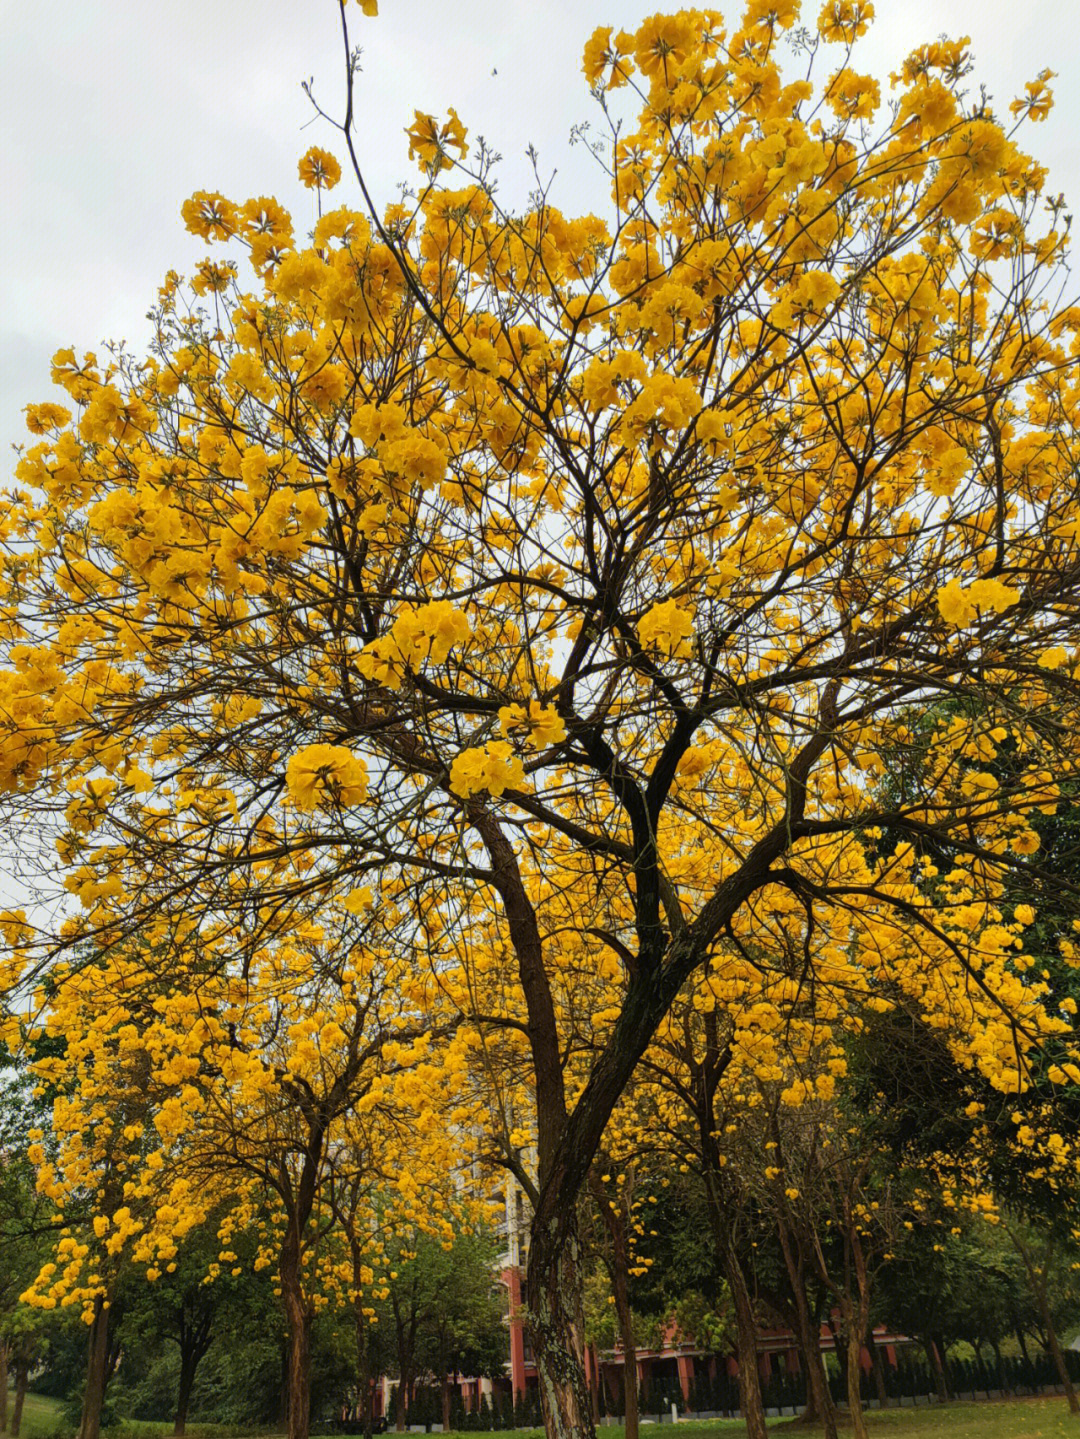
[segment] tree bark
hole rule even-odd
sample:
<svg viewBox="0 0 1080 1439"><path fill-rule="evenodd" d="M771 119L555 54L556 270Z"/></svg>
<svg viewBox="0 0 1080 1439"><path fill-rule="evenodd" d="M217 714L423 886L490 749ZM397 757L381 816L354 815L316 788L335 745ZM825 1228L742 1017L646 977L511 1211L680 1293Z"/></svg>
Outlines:
<svg viewBox="0 0 1080 1439"><path fill-rule="evenodd" d="M28 1389L30 1362L28 1358L17 1356L15 1366L15 1374L16 1378L14 1404L11 1418L10 1431L12 1439L19 1439L24 1402Z"/></svg>
<svg viewBox="0 0 1080 1439"><path fill-rule="evenodd" d="M406 1406L406 1385L404 1376L399 1376L399 1381L395 1393L395 1428L398 1433L404 1432L405 1428Z"/></svg>
<svg viewBox="0 0 1080 1439"><path fill-rule="evenodd" d="M363 1313L362 1301L358 1298L354 1304L354 1320L356 1337L360 1414L365 1439L372 1439L373 1427L373 1391L370 1361L370 1334L369 1321Z"/></svg>
<svg viewBox="0 0 1080 1439"><path fill-rule="evenodd" d="M948 1388L942 1360L936 1344L931 1337L924 1337L922 1343L934 1378L937 1398L940 1403L948 1403Z"/></svg>
<svg viewBox="0 0 1080 1439"><path fill-rule="evenodd" d="M616 1314L624 1360L624 1439L639 1439L639 1401L637 1379L637 1350L629 1292L629 1250L625 1224L621 1213L607 1198L594 1172L591 1186L611 1244L611 1275Z"/></svg>
<svg viewBox="0 0 1080 1439"><path fill-rule="evenodd" d="M299 1236L296 1225L291 1221L281 1252L279 1271L286 1318L288 1363L287 1376L287 1424L288 1439L308 1439L310 1419L310 1311L303 1290Z"/></svg>
<svg viewBox="0 0 1080 1439"><path fill-rule="evenodd" d="M86 1377L80 1421L76 1439L99 1439L101 1415L109 1376L109 1340L110 1308L100 1296L95 1300L94 1317L89 1331Z"/></svg>
<svg viewBox="0 0 1080 1439"><path fill-rule="evenodd" d="M601 1379L598 1355L595 1344L590 1344L589 1349L590 1353L592 1381L590 1387L591 1410L594 1428L600 1425L600 1389Z"/></svg>
<svg viewBox="0 0 1080 1439"><path fill-rule="evenodd" d="M1023 1261L1036 1300L1046 1337L1045 1347L1049 1353L1063 1388L1070 1413L1075 1415L1080 1414L1080 1401L1068 1372L1052 1317L1048 1296L1048 1282L1054 1247L1052 1238L1048 1243L1042 1266L1037 1265L1029 1246L1018 1233L1010 1229L1009 1234Z"/></svg>
<svg viewBox="0 0 1080 1439"><path fill-rule="evenodd" d="M881 1409L887 1408L889 1402L882 1355L871 1327L867 1335L867 1343L872 1363L872 1370L877 1398Z"/></svg>
<svg viewBox="0 0 1080 1439"><path fill-rule="evenodd" d="M8 1424L8 1382L9 1348L6 1340L0 1337L0 1432L7 1432Z"/></svg>
<svg viewBox="0 0 1080 1439"><path fill-rule="evenodd" d="M867 1427L861 1399L861 1355L864 1338L869 1327L870 1287L864 1252L852 1214L850 1196L845 1196L843 1207L845 1230L845 1295L843 1309L846 1325L847 1364L846 1369L848 1400L855 1439L868 1439ZM856 1281L856 1295L851 1294L850 1276L853 1271Z"/></svg>
<svg viewBox="0 0 1080 1439"><path fill-rule="evenodd" d="M534 1218L527 1270L528 1324L538 1376L541 1405L548 1439L593 1439L591 1404L585 1377L579 1241L573 1215L539 1214Z"/></svg>
<svg viewBox="0 0 1080 1439"><path fill-rule="evenodd" d="M741 1261L729 1236L723 1242L720 1258L722 1270L732 1295L735 1313L738 1359L737 1378L741 1410L747 1433L748 1439L768 1439L758 1366L757 1321Z"/></svg>
<svg viewBox="0 0 1080 1439"><path fill-rule="evenodd" d="M795 1253L792 1236L786 1224L781 1220L778 1230L796 1314L796 1338L805 1364L810 1405L823 1426L824 1439L838 1439L836 1410L828 1385L821 1352L820 1325L815 1323L810 1311L803 1268Z"/></svg>
<svg viewBox="0 0 1080 1439"><path fill-rule="evenodd" d="M853 1432L856 1439L868 1439L868 1431L862 1406L860 1385L861 1367L862 1330L854 1320L854 1316L850 1316L846 1336L847 1361L846 1370L848 1402Z"/></svg>
<svg viewBox="0 0 1080 1439"><path fill-rule="evenodd" d="M182 1349L180 1373L178 1383L177 1398L173 1434L177 1439L185 1434L187 1418L197 1365L197 1361L191 1351Z"/></svg>

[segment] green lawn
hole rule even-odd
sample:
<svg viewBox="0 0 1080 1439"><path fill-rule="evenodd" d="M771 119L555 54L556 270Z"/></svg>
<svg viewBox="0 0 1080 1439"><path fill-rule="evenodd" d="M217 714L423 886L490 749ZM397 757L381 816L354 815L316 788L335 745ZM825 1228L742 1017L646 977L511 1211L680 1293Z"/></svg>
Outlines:
<svg viewBox="0 0 1080 1439"><path fill-rule="evenodd" d="M1070 1418L1064 1398L1054 1397L977 1403L963 1403L867 1412L867 1423L872 1439L930 1439L940 1434L947 1439L1067 1439L1080 1439L1080 1419ZM681 1423L675 1431L679 1439L709 1439L746 1433L739 1421L715 1421L697 1424ZM768 1431L784 1439L795 1439L801 1435L813 1436L821 1431L806 1429L791 1419L771 1421ZM622 1435L622 1429L600 1430L601 1436Z"/></svg>
<svg viewBox="0 0 1080 1439"><path fill-rule="evenodd" d="M1080 1439L1080 1419L1071 1419L1063 1397L939 1405L866 1412L871 1439L931 1439L940 1434L946 1439ZM684 1421L675 1426L643 1425L643 1434L670 1439L736 1439L746 1433L741 1421L712 1420L700 1422ZM779 1439L815 1439L821 1430L807 1429L791 1418L771 1420L768 1431ZM600 1427L597 1439L624 1439L622 1426ZM542 1439L542 1430L506 1434L505 1439ZM444 1439L479 1439L475 1433L446 1435Z"/></svg>
<svg viewBox="0 0 1080 1439"><path fill-rule="evenodd" d="M1063 1398L1057 1397L869 1411L866 1418L872 1439L930 1439L941 1434L946 1439L1080 1439L1080 1419L1070 1418ZM658 1439L665 1433L674 1439L736 1439L746 1431L741 1421L681 1422L677 1427L644 1425L644 1432L652 1431ZM29 1394L25 1404L21 1439L47 1439L59 1426L61 1405L55 1400ZM792 1419L772 1420L769 1432L781 1439L813 1439L819 1431L805 1428ZM141 1439L164 1439L172 1432L170 1423L123 1423L120 1429ZM213 1433L226 1439L229 1431L223 1427L191 1425L193 1439ZM542 1439L542 1431L511 1431L498 1439ZM621 1425L600 1428L599 1439L624 1439ZM444 1439L479 1439L475 1433L446 1435Z"/></svg>

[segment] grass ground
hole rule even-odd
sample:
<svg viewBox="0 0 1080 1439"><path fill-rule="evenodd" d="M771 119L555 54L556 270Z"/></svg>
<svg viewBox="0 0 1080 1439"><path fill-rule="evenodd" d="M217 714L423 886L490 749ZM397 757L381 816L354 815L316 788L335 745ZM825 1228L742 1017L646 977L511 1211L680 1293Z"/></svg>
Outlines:
<svg viewBox="0 0 1080 1439"><path fill-rule="evenodd" d="M871 1439L1009 1439L1080 1439L1080 1420L1071 1418L1063 1398L1054 1397L871 1411L866 1416ZM60 1404L55 1400L29 1394L25 1404L21 1439L48 1439L60 1425ZM681 1422L675 1430L653 1425L643 1426L645 1433L668 1434L674 1439L737 1439L746 1433L741 1421ZM120 1429L134 1439L164 1439L171 1431L171 1425L146 1422L135 1424L124 1422ZM790 1419L772 1420L768 1431L779 1439L814 1439L817 1431L805 1429ZM623 1428L615 1426L600 1429L600 1439L623 1439ZM212 1429L226 1439L227 1429L192 1425L192 1436L207 1436ZM542 1431L517 1431L512 1439L542 1439ZM447 1435L444 1439L477 1439L476 1433Z"/></svg>

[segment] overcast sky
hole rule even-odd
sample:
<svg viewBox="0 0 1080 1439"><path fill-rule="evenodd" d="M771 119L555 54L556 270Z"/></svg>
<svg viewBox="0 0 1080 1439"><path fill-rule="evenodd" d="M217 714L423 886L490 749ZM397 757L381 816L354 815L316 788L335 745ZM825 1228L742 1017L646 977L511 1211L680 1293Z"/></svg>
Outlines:
<svg viewBox="0 0 1080 1439"><path fill-rule="evenodd" d="M336 149L334 131L313 116L300 84L310 76L325 107L336 110L341 97L341 48L334 0L0 0L4 75L0 96L0 167L8 219L3 228L0 306L0 444L22 439L22 406L50 397L47 362L61 344L91 349L107 336L141 343L147 331L144 315L167 268L186 268L205 249L182 229L179 204L196 189L220 190L233 199L272 193L292 208L298 235L311 228L312 196L297 185L296 160L313 142ZM481 134L505 156L503 194L520 203L531 188L523 153L530 141L539 148L543 173L558 169L552 200L567 212L603 208L605 189L582 149L568 148L570 127L595 112L579 70L582 45L597 24L629 26L658 7L656 0L382 0L379 19L365 20L356 4L349 7L354 39L365 47L358 95L360 147L377 196L389 199L398 181L415 179L403 133L414 108L440 112L454 104L471 134ZM1050 169L1050 186L1080 204L1080 37L1075 0L876 0L878 19L858 50L857 67L885 78L911 48L942 33L972 35L977 80L985 84L1001 110L1044 65L1057 70L1057 107L1046 124L1028 128L1028 146ZM358 203L345 182L334 194L341 203ZM813 24L820 0L808 0L804 19Z"/></svg>

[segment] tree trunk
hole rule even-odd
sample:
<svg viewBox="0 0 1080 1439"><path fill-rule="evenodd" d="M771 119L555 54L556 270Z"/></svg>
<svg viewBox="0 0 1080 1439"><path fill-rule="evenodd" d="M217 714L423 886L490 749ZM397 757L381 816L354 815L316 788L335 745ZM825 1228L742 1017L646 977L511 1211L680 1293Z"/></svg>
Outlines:
<svg viewBox="0 0 1080 1439"><path fill-rule="evenodd" d="M290 1224L281 1252L279 1271L286 1319L288 1360L287 1383L287 1424L288 1439L308 1439L310 1420L310 1313L303 1290L301 1271L299 1235L294 1224Z"/></svg>
<svg viewBox="0 0 1080 1439"><path fill-rule="evenodd" d="M99 1439L101 1415L108 1378L110 1309L100 1296L95 1302L94 1315L88 1338L88 1351L86 1377L81 1415L77 1439Z"/></svg>
<svg viewBox="0 0 1080 1439"><path fill-rule="evenodd" d="M398 1384L395 1394L395 1428L398 1433L404 1432L405 1428L406 1408L406 1395L407 1387L404 1375L400 1375Z"/></svg>
<svg viewBox="0 0 1080 1439"><path fill-rule="evenodd" d="M860 1387L861 1367L862 1331L854 1320L854 1316L849 1316L846 1339L847 1360L846 1369L848 1404L855 1439L869 1439L866 1421L862 1406Z"/></svg>
<svg viewBox="0 0 1080 1439"><path fill-rule="evenodd" d="M0 1337L0 1432L6 1432L8 1427L8 1377L9 1349L6 1340Z"/></svg>
<svg viewBox="0 0 1080 1439"><path fill-rule="evenodd" d="M590 1352L592 1382L590 1386L591 1410L594 1428L599 1426L600 1420L600 1389L601 1379L598 1355L595 1344L591 1344L589 1348Z"/></svg>
<svg viewBox="0 0 1080 1439"><path fill-rule="evenodd" d="M778 1230L796 1313L796 1337L806 1370L808 1393L808 1410L822 1423L824 1439L838 1439L836 1410L828 1384L821 1352L820 1325L815 1323L810 1311L802 1269L795 1255L790 1232L786 1224L780 1223Z"/></svg>
<svg viewBox="0 0 1080 1439"><path fill-rule="evenodd" d="M639 1408L636 1342L629 1293L629 1252L625 1225L621 1212L609 1202L594 1172L591 1186L611 1244L611 1275L619 1335L624 1357L624 1439L639 1439Z"/></svg>
<svg viewBox="0 0 1080 1439"><path fill-rule="evenodd" d="M996 1338L990 1341L995 1360L995 1376L996 1382L993 1387L998 1388L1004 1394L1006 1390L1004 1371L1004 1367L1000 1347L1000 1343Z"/></svg>
<svg viewBox="0 0 1080 1439"><path fill-rule="evenodd" d="M876 1343L872 1328L868 1333L867 1340L869 1352L871 1356L873 1377L879 1406L883 1409L887 1408L889 1402L883 1360L880 1347Z"/></svg>
<svg viewBox="0 0 1080 1439"><path fill-rule="evenodd" d="M935 1350L939 1357L940 1369L946 1396L948 1401L954 1400L956 1396L953 1389L951 1369L948 1360L948 1347L943 1334L939 1332L934 1334L933 1338Z"/></svg>
<svg viewBox="0 0 1080 1439"><path fill-rule="evenodd" d="M575 1222L571 1215L554 1213L558 1200L548 1204L548 1212L538 1209L533 1221L527 1271L528 1325L537 1371L541 1404L547 1439L594 1439L591 1405L585 1378L580 1254Z"/></svg>
<svg viewBox="0 0 1080 1439"><path fill-rule="evenodd" d="M186 1424L192 1390L196 1374L197 1362L193 1350L186 1347L181 1349L181 1363L177 1394L177 1400L173 1432L173 1436L183 1436L186 1431Z"/></svg>
<svg viewBox="0 0 1080 1439"><path fill-rule="evenodd" d="M442 1382L442 1416L443 1434L449 1432L450 1428L451 1402L451 1381L449 1375L444 1375Z"/></svg>
<svg viewBox="0 0 1080 1439"><path fill-rule="evenodd" d="M738 1365L737 1380L739 1389L740 1407L745 1425L748 1439L766 1439L767 1433L757 1357L757 1322L741 1262L733 1244L728 1239L724 1242L721 1257L722 1269L732 1295L735 1312Z"/></svg>
<svg viewBox="0 0 1080 1439"><path fill-rule="evenodd" d="M1036 1264L1030 1248L1018 1234L1010 1229L1009 1233L1024 1263L1036 1300L1046 1337L1045 1347L1053 1362L1060 1382L1063 1387L1070 1412L1075 1415L1080 1414L1080 1402L1068 1372L1053 1321L1048 1298L1048 1281L1054 1247L1052 1238L1048 1243L1042 1266Z"/></svg>
<svg viewBox="0 0 1080 1439"><path fill-rule="evenodd" d="M1044 1286L1039 1298L1040 1307L1048 1341L1048 1349L1064 1392L1070 1412L1075 1415L1080 1413L1080 1402L1068 1371L1055 1327L1052 1320Z"/></svg>
<svg viewBox="0 0 1080 1439"><path fill-rule="evenodd" d="M923 1346L934 1377L937 1397L940 1403L948 1403L948 1387L943 1364L937 1345L931 1337L924 1337Z"/></svg>
<svg viewBox="0 0 1080 1439"><path fill-rule="evenodd" d="M19 1439L24 1402L28 1389L30 1362L28 1358L17 1358L15 1366L16 1382L14 1404L11 1419L10 1432L13 1439Z"/></svg>
<svg viewBox="0 0 1080 1439"><path fill-rule="evenodd" d="M362 1301L358 1298L354 1305L354 1318L356 1337L360 1411L359 1416L362 1423L365 1439L372 1439L373 1427L373 1405L372 1376L370 1370L370 1336L369 1321L363 1313Z"/></svg>

